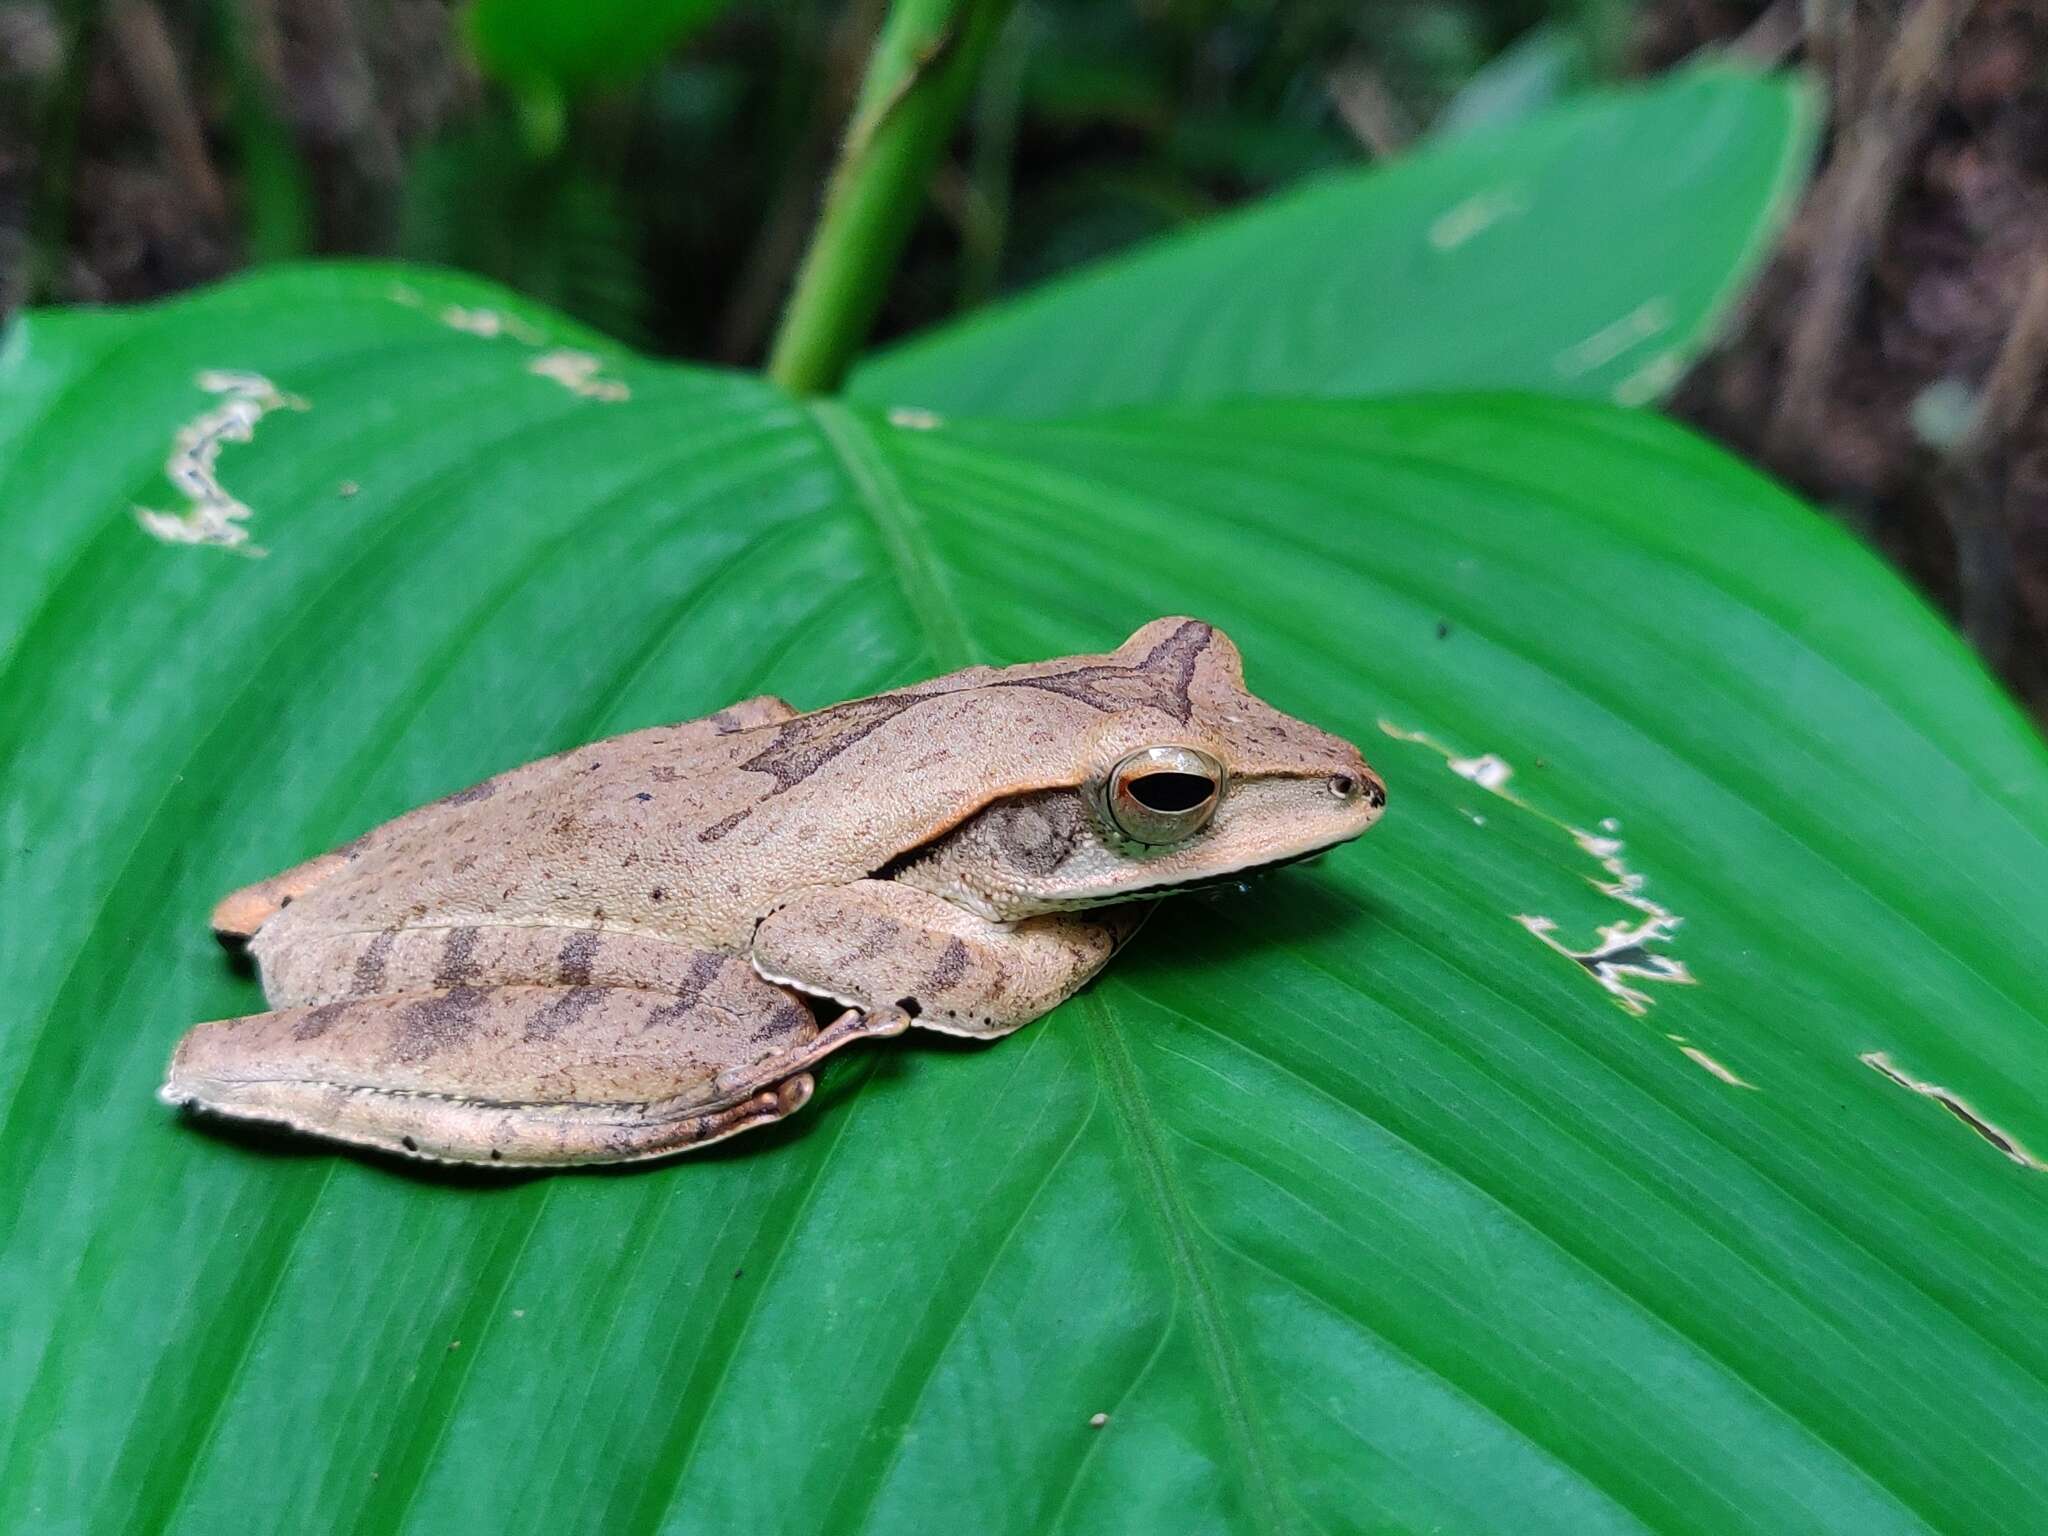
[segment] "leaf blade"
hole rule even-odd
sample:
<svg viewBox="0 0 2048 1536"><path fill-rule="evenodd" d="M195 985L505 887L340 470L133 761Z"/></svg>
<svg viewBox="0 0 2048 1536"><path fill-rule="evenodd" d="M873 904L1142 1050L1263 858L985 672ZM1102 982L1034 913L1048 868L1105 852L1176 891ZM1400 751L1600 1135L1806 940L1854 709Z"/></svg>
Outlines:
<svg viewBox="0 0 2048 1536"><path fill-rule="evenodd" d="M1530 399L1262 403L926 428L839 406L818 419L753 382L590 350L630 399L579 396L531 360L583 339L476 286L389 271L306 269L150 311L37 325L11 345L0 438L37 561L0 589L9 749L0 930L19 1000L0 1022L0 1292L17 1299L0 1340L0 1525L191 1530L896 1529L946 1515L990 1529L1400 1529L2024 1531L2048 1501L2027 1453L2048 1404L2040 1181L1911 1084L1938 1084L2024 1145L2042 1147L2044 957L2006 940L2043 917L2048 754L1947 631L1865 553L1727 459L1654 419ZM527 755L767 689L811 706L923 675L954 645L996 661L1095 647L1170 609L1203 611L1238 638L1261 695L1361 739L1394 786L1395 809L1365 842L1235 900L1181 898L1082 999L994 1049L882 1049L830 1071L803 1117L730 1148L635 1176L478 1185L198 1132L149 1100L163 1054L185 1022L255 1006L200 931L214 894ZM268 558L152 543L128 514L224 364L306 393L218 459ZM1656 983L1640 1020L1514 919L1545 914L1573 949L1630 914L1569 828L1621 838L1695 983ZM1504 800L1379 721L1515 767ZM949 617L916 612L923 571L948 584ZM474 310L519 319L537 338L476 334Z"/></svg>
<svg viewBox="0 0 2048 1536"><path fill-rule="evenodd" d="M1711 338L1790 211L1811 157L1816 112L1805 86L1721 69L1696 69L1650 88L1594 93L1499 132L1479 132L1369 171L1338 174L1110 260L878 354L854 373L848 394L867 404L1031 419L1108 406L1286 395L1378 396L1417 390L1521 388L1636 405L1660 396Z"/></svg>

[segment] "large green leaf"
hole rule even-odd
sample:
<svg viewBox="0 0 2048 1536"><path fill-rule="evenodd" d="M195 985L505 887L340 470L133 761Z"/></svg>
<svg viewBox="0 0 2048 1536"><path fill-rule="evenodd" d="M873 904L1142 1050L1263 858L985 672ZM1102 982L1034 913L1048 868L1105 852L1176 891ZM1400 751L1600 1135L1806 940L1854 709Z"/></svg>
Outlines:
<svg viewBox="0 0 2048 1536"><path fill-rule="evenodd" d="M1149 410L1054 424L951 424L791 402L752 380L603 353L494 291L413 272L317 269L271 275L146 312L32 316L0 362L6 871L0 887L9 1005L0 1016L0 1530L45 1532L970 1531L2037 1532L2048 1525L2048 1173L2047 752L1937 621L1851 542L1716 452L1657 420L1572 403L1483 398ZM1364 741L1392 786L1388 817L1365 841L1237 895L1180 899L1081 999L992 1048L907 1039L835 1061L813 1106L776 1130L658 1169L522 1181L446 1176L195 1128L150 1096L183 1026L259 1005L204 933L210 899L417 802L537 753L770 688L811 706L953 666L1095 648L1176 609L1226 625L1268 698ZM217 368L269 409L215 466L264 557L152 539L130 508L178 504L162 472L178 430L234 397ZM1672 914L1635 956L1641 1016L1565 953L1651 913L1602 893L1595 878Z"/></svg>
<svg viewBox="0 0 2048 1536"><path fill-rule="evenodd" d="M1814 128L1811 94L1793 80L1702 68L1650 86L1593 94L1532 119L1423 150L1380 169L1339 174L1092 267L880 355L854 374L850 393L866 402L1032 417L1094 406L1215 400L1246 395L1376 395L1423 389L1520 388L1639 404L1663 394L1707 341L1790 212L1810 160Z"/></svg>

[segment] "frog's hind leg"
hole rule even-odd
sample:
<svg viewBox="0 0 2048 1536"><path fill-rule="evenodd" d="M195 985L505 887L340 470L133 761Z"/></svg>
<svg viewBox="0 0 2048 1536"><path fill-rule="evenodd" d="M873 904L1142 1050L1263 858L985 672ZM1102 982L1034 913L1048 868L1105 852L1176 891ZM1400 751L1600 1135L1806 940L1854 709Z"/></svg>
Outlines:
<svg viewBox="0 0 2048 1536"><path fill-rule="evenodd" d="M287 1009L197 1026L178 1044L160 1097L170 1102L422 1159L518 1167L636 1161L688 1150L782 1118L803 1105L813 1086L810 1070L824 1055L856 1039L903 1026L890 1018L846 1020L821 1032L809 1009L788 992L762 981L741 956L709 956L717 963L683 991L591 986L456 986Z"/></svg>

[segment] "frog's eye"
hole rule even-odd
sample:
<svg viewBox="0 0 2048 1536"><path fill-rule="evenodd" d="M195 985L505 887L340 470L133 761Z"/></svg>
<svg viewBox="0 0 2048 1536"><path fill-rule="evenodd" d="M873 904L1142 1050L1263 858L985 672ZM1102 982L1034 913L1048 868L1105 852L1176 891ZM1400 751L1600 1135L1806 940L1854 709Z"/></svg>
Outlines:
<svg viewBox="0 0 2048 1536"><path fill-rule="evenodd" d="M1212 817L1225 785L1225 772L1221 764L1207 753L1185 746L1154 746L1129 754L1114 767L1107 782L1105 800L1109 817L1124 835L1141 844L1160 845L1181 841L1199 831Z"/></svg>

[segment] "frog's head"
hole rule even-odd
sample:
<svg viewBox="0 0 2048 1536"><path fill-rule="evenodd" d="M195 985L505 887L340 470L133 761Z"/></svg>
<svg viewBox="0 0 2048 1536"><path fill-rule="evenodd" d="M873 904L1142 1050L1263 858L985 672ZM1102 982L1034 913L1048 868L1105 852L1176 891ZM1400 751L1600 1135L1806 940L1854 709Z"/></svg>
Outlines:
<svg viewBox="0 0 2048 1536"><path fill-rule="evenodd" d="M1387 801L1384 785L1353 744L1278 711L1246 690L1239 651L1219 630L1193 619L1169 618L1149 623L1109 656L1066 659L987 674L982 688L1013 690L1021 726L1036 723L1038 740L1050 718L1030 701L1051 695L1088 706L1060 754L1071 768L983 804L972 816L901 862L897 877L996 920L1095 906L1233 880L1249 872L1306 858L1358 836L1377 820ZM1050 712L1074 720L1072 708Z"/></svg>

